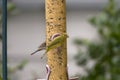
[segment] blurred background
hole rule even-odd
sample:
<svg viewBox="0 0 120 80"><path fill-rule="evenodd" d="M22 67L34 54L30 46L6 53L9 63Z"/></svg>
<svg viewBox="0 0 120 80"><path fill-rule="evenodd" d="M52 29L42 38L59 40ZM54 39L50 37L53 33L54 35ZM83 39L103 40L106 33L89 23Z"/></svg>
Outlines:
<svg viewBox="0 0 120 80"><path fill-rule="evenodd" d="M68 41L68 67L69 77L77 76L81 80L120 80L120 68L119 70L120 64L120 8L119 10L120 4L120 0L66 0L67 20L67 32L69 36ZM8 64L8 68L9 80L35 80L39 78L45 78L46 74L46 68L45 70L46 60L46 56L44 59L40 59L40 58L44 52L44 51L40 52L37 54L32 56L30 55L33 51L37 49L40 43L41 44L45 39L45 1L43 0L8 0L8 32ZM0 51L2 51L2 49L0 46ZM1 41L0 40L0 45L2 45ZM3 36L0 36L1 40ZM0 19L1 21L1 17L0 15ZM1 29L0 27L0 31L1 33ZM1 10L0 13L1 15ZM1 63L0 66L1 68Z"/></svg>

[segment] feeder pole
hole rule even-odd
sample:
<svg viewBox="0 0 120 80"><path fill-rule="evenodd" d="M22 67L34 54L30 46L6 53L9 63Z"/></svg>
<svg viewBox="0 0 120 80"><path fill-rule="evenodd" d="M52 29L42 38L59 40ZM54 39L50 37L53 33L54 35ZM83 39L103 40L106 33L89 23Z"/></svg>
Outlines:
<svg viewBox="0 0 120 80"><path fill-rule="evenodd" d="M2 0L2 80L7 80L7 0Z"/></svg>
<svg viewBox="0 0 120 80"><path fill-rule="evenodd" d="M50 42L50 38L53 34L58 33L66 33L66 3L65 5L66 0L46 0L45 2L46 22L46 44L48 45ZM51 71L49 77L49 79L47 80L68 80L67 65L67 45L66 47L67 43L65 39L64 45L63 43L61 51L60 53L56 53L56 50L54 49L50 50L47 54L47 59L48 57L47 63L49 66Z"/></svg>

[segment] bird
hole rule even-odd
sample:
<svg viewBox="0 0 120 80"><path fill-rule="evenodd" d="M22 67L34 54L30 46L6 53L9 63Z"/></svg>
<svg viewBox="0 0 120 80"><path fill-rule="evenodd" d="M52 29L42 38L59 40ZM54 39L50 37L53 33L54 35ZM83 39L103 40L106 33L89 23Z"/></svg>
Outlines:
<svg viewBox="0 0 120 80"><path fill-rule="evenodd" d="M32 55L38 52L46 49L46 42L43 42L38 48L37 50L30 54Z"/></svg>
<svg viewBox="0 0 120 80"><path fill-rule="evenodd" d="M55 34L56 38L55 36L54 38L46 47L46 51L41 58L41 59L45 56L47 52L51 50L51 49L59 49L59 50L56 51L58 51L61 50L58 48L61 48L61 46L64 42L66 39L66 38L70 37L65 33L60 34L62 35L56 36ZM58 52L58 54L59 53L61 52Z"/></svg>
<svg viewBox="0 0 120 80"><path fill-rule="evenodd" d="M54 37L54 39L48 44L46 48L46 52L44 53L46 53L52 49L58 47L63 44L66 39L66 38L70 37L66 34L68 33L62 33L61 35Z"/></svg>
<svg viewBox="0 0 120 80"><path fill-rule="evenodd" d="M58 33L54 33L56 34L53 34L53 36L51 36L50 42L46 47L46 42L44 42L39 46L37 50L30 54L32 55L42 50L46 50L42 57L40 58L43 58L46 53L52 49L60 47L64 42L66 39L66 38L70 37L66 34L68 33L61 33L63 34Z"/></svg>

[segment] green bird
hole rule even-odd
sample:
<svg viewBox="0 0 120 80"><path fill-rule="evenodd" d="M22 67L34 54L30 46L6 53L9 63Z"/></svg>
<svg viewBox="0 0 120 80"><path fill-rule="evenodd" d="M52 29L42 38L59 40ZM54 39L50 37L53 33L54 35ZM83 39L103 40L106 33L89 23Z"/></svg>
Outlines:
<svg viewBox="0 0 120 80"><path fill-rule="evenodd" d="M60 34L60 35L53 38L53 40L51 40L51 42L47 45L46 50L46 51L41 58L43 58L45 54L49 51L53 49L55 49L61 46L69 36L68 37L67 33L64 33Z"/></svg>
<svg viewBox="0 0 120 80"><path fill-rule="evenodd" d="M70 37L65 33L61 33L63 34L57 33L56 34L52 34L54 35L50 38L51 42L46 46L46 42L42 43L38 48L37 50L30 54L32 55L38 52L39 51L47 49L46 50L46 51L41 58L43 58L46 53L52 49L60 47L64 42L66 39L66 38Z"/></svg>
<svg viewBox="0 0 120 80"><path fill-rule="evenodd" d="M65 33L61 34L61 35L54 38L48 45L46 51L46 53L52 49L58 47L62 45L66 39L66 38L70 37Z"/></svg>

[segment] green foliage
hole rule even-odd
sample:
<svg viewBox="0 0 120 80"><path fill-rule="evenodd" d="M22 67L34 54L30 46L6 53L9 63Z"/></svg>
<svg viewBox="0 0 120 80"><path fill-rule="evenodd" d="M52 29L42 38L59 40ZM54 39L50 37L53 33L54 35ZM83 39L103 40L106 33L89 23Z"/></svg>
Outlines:
<svg viewBox="0 0 120 80"><path fill-rule="evenodd" d="M23 70L25 66L28 62L27 60L23 60L23 61L19 63L19 64L14 67L12 67L8 66L8 80L11 80L11 76L13 75L18 71ZM0 80L2 80L2 64L1 53L0 56Z"/></svg>
<svg viewBox="0 0 120 80"><path fill-rule="evenodd" d="M13 68L14 67L8 67L8 74L14 73L19 70L22 70L27 63L28 61L27 60L23 60L22 62Z"/></svg>
<svg viewBox="0 0 120 80"><path fill-rule="evenodd" d="M87 76L82 76L81 75L80 80L120 80L120 9L115 7L115 3L114 0L109 0L108 4L106 6L102 12L98 15L89 20L91 24L93 24L97 30L101 39L101 41L99 42L91 42L79 39L74 40L74 44L77 45L78 49L78 53L75 57L76 61L79 66L84 66L85 71L87 72ZM89 69L87 64L90 60L94 60L94 63L93 68ZM85 47L86 49L86 51L84 51L80 48L82 47Z"/></svg>
<svg viewBox="0 0 120 80"><path fill-rule="evenodd" d="M7 13L9 16L14 9L15 9L15 5L12 3L8 3L7 6ZM2 9L0 7L0 28L1 30L2 20ZM2 36L0 32L0 41L2 38Z"/></svg>
<svg viewBox="0 0 120 80"><path fill-rule="evenodd" d="M7 13L8 15L12 13L11 12L15 9L15 5L12 3L8 3L7 6ZM1 27L2 15L2 9L0 7L0 25Z"/></svg>

